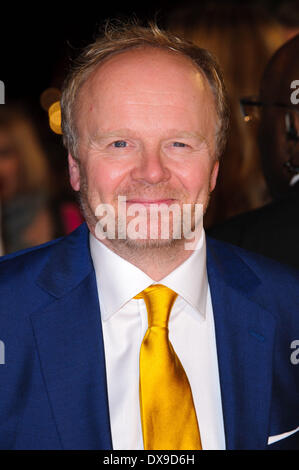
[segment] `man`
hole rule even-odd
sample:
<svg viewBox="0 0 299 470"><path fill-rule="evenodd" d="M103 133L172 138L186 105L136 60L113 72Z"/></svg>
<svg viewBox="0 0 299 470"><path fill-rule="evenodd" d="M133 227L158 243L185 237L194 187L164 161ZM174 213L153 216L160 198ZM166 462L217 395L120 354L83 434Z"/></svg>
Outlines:
<svg viewBox="0 0 299 470"><path fill-rule="evenodd" d="M298 275L288 271L276 264L217 241L206 239L195 210L199 204L205 210L216 181L219 157L223 149L227 125L225 93L218 67L208 52L162 31L155 26L144 28L135 25L106 29L106 34L85 50L65 84L62 99L63 134L68 150L70 181L74 190L79 192L86 223L68 236L33 249L2 258L1 267L1 339L5 347L5 363L1 367L0 409L1 425L0 444L7 449L234 449L298 448L298 386L297 341L299 337ZM192 207L192 225L179 237L180 229L186 227L177 213L171 211L169 235L164 239L162 217L156 223L150 219L151 211L157 207ZM193 233L198 236L192 249L186 245ZM119 205L119 197L124 198L126 220ZM133 225L136 203L139 210L138 225ZM140 229L144 229L142 239L135 236Z"/></svg>
<svg viewBox="0 0 299 470"><path fill-rule="evenodd" d="M274 54L266 68L261 85L260 100L245 100L250 117L260 115L259 130L259 143L261 151L263 172L273 201L262 208L237 216L222 224L211 228L208 233L215 238L232 243L244 248L272 258L280 262L299 268L299 250L298 246L299 230L298 210L299 202L299 68L298 60L299 40L299 34L285 44Z"/></svg>

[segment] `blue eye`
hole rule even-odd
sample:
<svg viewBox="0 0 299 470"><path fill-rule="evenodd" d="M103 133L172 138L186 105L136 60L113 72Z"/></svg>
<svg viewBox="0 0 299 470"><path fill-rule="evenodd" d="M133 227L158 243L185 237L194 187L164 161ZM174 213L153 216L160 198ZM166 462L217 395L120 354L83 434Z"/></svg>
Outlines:
<svg viewBox="0 0 299 470"><path fill-rule="evenodd" d="M173 142L173 146L178 147L184 147L187 145L185 143L179 142Z"/></svg>
<svg viewBox="0 0 299 470"><path fill-rule="evenodd" d="M113 142L113 144L112 145L117 148L123 148L127 146L127 142L122 140L117 141Z"/></svg>

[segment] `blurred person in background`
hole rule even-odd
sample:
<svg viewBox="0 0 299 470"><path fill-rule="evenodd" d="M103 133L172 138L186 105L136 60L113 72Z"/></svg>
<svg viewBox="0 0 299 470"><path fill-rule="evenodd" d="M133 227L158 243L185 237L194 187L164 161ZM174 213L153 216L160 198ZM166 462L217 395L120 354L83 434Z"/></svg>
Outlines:
<svg viewBox="0 0 299 470"><path fill-rule="evenodd" d="M242 6L235 2L201 1L172 11L168 18L168 28L196 44L209 50L217 57L222 69L228 92L231 111L231 129L226 150L220 162L219 181L212 196L209 208L205 217L205 224L206 228L221 222L239 213L259 207L268 202L270 198L261 169L258 146L256 142L256 136L248 134L246 126L242 119L239 103L240 96L257 95L262 74L267 62L271 56L282 44L285 40L285 30L266 2L251 2Z"/></svg>
<svg viewBox="0 0 299 470"><path fill-rule="evenodd" d="M274 55L267 66L261 83L260 94L259 98L251 97L241 100L249 124L257 120L258 128L258 136L263 172L272 198L272 202L259 209L237 216L226 222L212 228L209 232L211 236L234 244L299 268L299 146L299 34L281 47Z"/></svg>
<svg viewBox="0 0 299 470"><path fill-rule="evenodd" d="M3 253L9 253L52 240L56 234L54 226L54 220L49 207L49 199L51 180L47 159L42 149L32 123L22 108L14 106L4 105L0 107L0 198L2 222L1 224L3 249Z"/></svg>
<svg viewBox="0 0 299 470"><path fill-rule="evenodd" d="M269 2L269 8L271 9L273 16L279 23L281 25L284 38L284 42L286 42L299 33L299 0L285 0L276 2L275 1L272 9L273 0Z"/></svg>

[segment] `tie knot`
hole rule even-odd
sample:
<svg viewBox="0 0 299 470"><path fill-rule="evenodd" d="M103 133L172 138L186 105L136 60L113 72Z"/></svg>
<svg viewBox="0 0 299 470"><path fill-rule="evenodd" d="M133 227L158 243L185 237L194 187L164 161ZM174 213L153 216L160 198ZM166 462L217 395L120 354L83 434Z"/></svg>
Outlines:
<svg viewBox="0 0 299 470"><path fill-rule="evenodd" d="M173 291L169 288L161 284L156 284L148 287L134 297L136 299L143 298L145 302L148 314L148 326L149 328L153 326L168 327L168 322L171 310L172 307L177 296L177 293Z"/></svg>

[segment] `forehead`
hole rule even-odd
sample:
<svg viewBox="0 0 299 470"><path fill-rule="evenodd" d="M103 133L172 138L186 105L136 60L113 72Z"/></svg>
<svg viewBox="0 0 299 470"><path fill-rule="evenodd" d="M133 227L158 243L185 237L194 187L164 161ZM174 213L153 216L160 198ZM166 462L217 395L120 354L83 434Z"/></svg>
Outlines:
<svg viewBox="0 0 299 470"><path fill-rule="evenodd" d="M152 47L146 47L125 51L112 56L97 67L91 74L80 90L79 97L86 101L94 102L100 96L102 101L106 97L119 99L124 95L127 101L131 96L132 100L137 99L139 103L150 104L170 103L177 99L197 99L199 94L204 92L207 96L213 100L212 92L206 78L191 60L181 54Z"/></svg>

